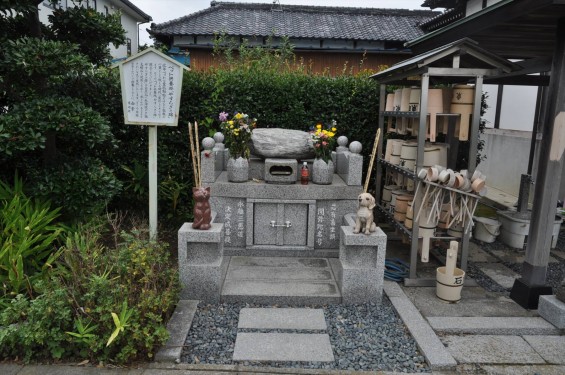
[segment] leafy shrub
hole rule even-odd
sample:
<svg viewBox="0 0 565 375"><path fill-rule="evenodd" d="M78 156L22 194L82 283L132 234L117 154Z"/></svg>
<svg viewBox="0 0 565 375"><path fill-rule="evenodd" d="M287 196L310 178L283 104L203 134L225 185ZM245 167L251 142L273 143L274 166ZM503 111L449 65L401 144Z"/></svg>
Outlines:
<svg viewBox="0 0 565 375"><path fill-rule="evenodd" d="M165 323L172 312L178 297L179 286L176 268L171 264L166 246L144 240L139 233L123 233L123 243L113 250L100 244L100 228L92 226L68 236L59 263L59 272L46 281L37 282L36 289L44 293L34 299L21 295L16 296L0 316L0 357L8 358L23 355L25 360L52 358L85 358L95 361L110 361L122 363L138 359L151 358L154 352L168 337Z"/></svg>
<svg viewBox="0 0 565 375"><path fill-rule="evenodd" d="M17 176L13 188L0 181L0 286L1 290L0 299L7 297L11 298L17 294L25 291L30 297L35 293L32 287L34 280L44 278L61 252L57 250L58 242L64 232L63 227L55 222L59 215L59 208L51 209L49 202L29 199L24 193L21 180Z"/></svg>
<svg viewBox="0 0 565 375"><path fill-rule="evenodd" d="M31 171L29 177L33 181L32 192L37 196L46 197L50 199L57 205L65 208L67 219L78 220L84 219L101 213L109 202L121 189L121 182L117 180L112 171L96 158L86 157L82 159L66 162L54 167Z"/></svg>

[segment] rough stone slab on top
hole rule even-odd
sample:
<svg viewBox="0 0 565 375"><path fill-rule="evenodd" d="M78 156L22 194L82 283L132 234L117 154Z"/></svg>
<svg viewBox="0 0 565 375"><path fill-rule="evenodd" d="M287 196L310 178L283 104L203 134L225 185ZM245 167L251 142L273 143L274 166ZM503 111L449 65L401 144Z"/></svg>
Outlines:
<svg viewBox="0 0 565 375"><path fill-rule="evenodd" d="M332 348L328 334L307 334L285 333L243 333L241 332L237 334L233 356L233 360L238 361L288 361L311 362L334 362L334 357Z"/></svg>
<svg viewBox="0 0 565 375"><path fill-rule="evenodd" d="M254 129L251 138L251 152L255 155L265 158L282 158L309 159L313 158L315 154L310 133L297 130L274 128L262 128L260 129Z"/></svg>
<svg viewBox="0 0 565 375"><path fill-rule="evenodd" d="M453 357L460 363L489 364L503 363L522 364L540 364L545 362L541 356L520 336L500 335L469 335L467 336L444 336L442 340Z"/></svg>
<svg viewBox="0 0 565 375"><path fill-rule="evenodd" d="M240 312L238 324L238 328L271 329L315 330L326 330L327 327L324 315L323 309L289 308L242 308Z"/></svg>

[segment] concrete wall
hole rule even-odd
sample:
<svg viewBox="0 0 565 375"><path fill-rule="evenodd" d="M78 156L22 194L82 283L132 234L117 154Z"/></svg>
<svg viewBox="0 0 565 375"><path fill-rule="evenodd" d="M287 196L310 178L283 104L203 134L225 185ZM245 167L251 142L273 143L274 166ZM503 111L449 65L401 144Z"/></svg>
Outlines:
<svg viewBox="0 0 565 375"><path fill-rule="evenodd" d="M500 129L518 130L525 131L531 131L533 128L534 115L537 93L537 87L529 86L504 86L503 93L503 97L501 106ZM487 103L489 107L484 117L488 122L487 127L494 127L495 119L496 105L498 93L498 85L485 85L483 91L488 94Z"/></svg>
<svg viewBox="0 0 565 375"><path fill-rule="evenodd" d="M522 131L502 129L487 129L481 138L485 141L485 148L483 152L488 158L481 162L477 168L487 175L487 185L513 195L518 196L519 191L521 174L527 173L531 139L531 131ZM558 196L560 200L565 200L565 166L561 177L559 194ZM532 177L535 181L536 175L536 167L538 158L540 139L538 139L536 148L537 148L533 166ZM533 188L530 194L530 202L533 198Z"/></svg>
<svg viewBox="0 0 565 375"><path fill-rule="evenodd" d="M518 196L521 174L527 173L531 136L531 132L523 131L496 129L487 129L481 138L485 140L485 148L483 152L488 158L481 162L477 168L487 175L487 185L511 194Z"/></svg>

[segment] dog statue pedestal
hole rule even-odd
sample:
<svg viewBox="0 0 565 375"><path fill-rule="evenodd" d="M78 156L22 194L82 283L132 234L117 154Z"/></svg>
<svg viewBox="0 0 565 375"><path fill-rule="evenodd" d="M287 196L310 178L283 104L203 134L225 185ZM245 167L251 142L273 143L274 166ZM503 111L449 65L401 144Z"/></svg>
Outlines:
<svg viewBox="0 0 565 375"><path fill-rule="evenodd" d="M355 214L346 214L345 219L346 225L341 227L340 234L340 247L339 258L341 266L337 273L338 283L342 292L342 298L344 303L348 304L365 303L369 301L377 302L381 300L383 289L385 262L387 235L378 227L369 235L361 235L353 233L354 218Z"/></svg>

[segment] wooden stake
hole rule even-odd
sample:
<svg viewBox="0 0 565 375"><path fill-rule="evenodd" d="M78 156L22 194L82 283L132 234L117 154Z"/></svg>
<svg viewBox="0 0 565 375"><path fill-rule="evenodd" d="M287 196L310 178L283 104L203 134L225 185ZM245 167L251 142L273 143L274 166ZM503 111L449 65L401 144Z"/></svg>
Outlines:
<svg viewBox="0 0 565 375"><path fill-rule="evenodd" d="M380 137L381 130L380 127L377 131L373 148L371 156L367 174L364 186L364 191L362 192L367 193L369 181L370 179L373 166L374 160L376 156L378 146L378 142Z"/></svg>
<svg viewBox="0 0 565 375"><path fill-rule="evenodd" d="M193 175L194 183L195 187L199 187L198 174L196 162L195 158L194 139L192 127L192 125L189 121L188 125L189 135L190 150L191 152L191 157L193 168Z"/></svg>
<svg viewBox="0 0 565 375"><path fill-rule="evenodd" d="M195 133L196 155L197 166L198 182L198 187L201 187L202 183L201 176L201 157L200 153L199 140L198 125L196 121L195 122Z"/></svg>

